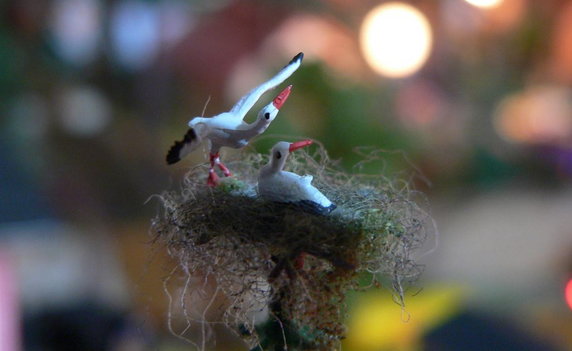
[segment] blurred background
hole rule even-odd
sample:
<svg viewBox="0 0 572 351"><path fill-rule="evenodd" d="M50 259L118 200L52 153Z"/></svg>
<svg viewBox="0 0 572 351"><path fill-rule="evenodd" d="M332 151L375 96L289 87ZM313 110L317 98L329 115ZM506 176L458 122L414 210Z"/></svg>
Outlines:
<svg viewBox="0 0 572 351"><path fill-rule="evenodd" d="M151 195L179 188L188 166L207 160L201 152L169 168L164 161L169 146L186 132L186 121L204 111L207 117L229 109L239 97L274 74L299 51L306 53L302 67L289 80L294 92L266 134L309 137L323 142L330 154L349 170L361 158L354 148L365 145L386 150L384 168L367 170L388 175L411 175L414 164L423 176L413 178L416 188L426 193L440 232L440 248L425 260L426 269L418 288L408 291L406 318L386 290L350 295L346 350L572 350L572 2L565 0L438 0L389 2L365 0L297 0L4 0L0 4L0 350L192 350L194 346L173 336L167 328L168 300L161 281L174 266L163 249L150 246L149 225L159 206ZM245 350L244 345L223 330L218 330L211 350ZM265 153L277 139L265 138L254 145ZM267 94L258 106L274 97Z"/></svg>

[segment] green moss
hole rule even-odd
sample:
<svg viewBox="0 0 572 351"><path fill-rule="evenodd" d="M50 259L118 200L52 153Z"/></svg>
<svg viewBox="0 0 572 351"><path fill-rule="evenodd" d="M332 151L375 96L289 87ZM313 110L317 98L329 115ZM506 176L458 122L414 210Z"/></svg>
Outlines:
<svg viewBox="0 0 572 351"><path fill-rule="evenodd" d="M228 193L235 194L239 194L243 192L248 189L248 188L247 184L240 180L234 177L229 177L227 178L223 178L220 183L217 187L216 189L223 192Z"/></svg>

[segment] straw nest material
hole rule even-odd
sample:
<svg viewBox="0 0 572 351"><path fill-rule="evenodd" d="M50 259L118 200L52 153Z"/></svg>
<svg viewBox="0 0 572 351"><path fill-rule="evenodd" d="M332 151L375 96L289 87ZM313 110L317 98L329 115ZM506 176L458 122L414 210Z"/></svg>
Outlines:
<svg viewBox="0 0 572 351"><path fill-rule="evenodd" d="M182 337L189 333L194 322L202 328L202 345L203 349L209 334L204 329L217 323L223 323L239 334L253 350L275 349L278 337L291 350L330 349L339 348L339 340L344 337L345 295L348 290L363 288L364 274L376 287L378 279L386 279L391 282L397 302L403 305L404 287L418 278L422 267L413 260L413 252L421 247L432 227L430 218L414 200L417 194L409 189L406 182L392 180L379 175L348 174L339 170L321 147L311 155L302 150L292 153L286 163L287 169L298 174L314 174L313 184L339 207L328 216L314 215L294 206L264 201L256 196L257 171L268 161L268 156L245 152L239 155L240 159L226 163L235 175L215 188L207 188L205 179L207 172L204 165L191 169L186 176L181 190L161 194L161 211L153 221L151 230L156 243L163 243L178 263L177 271L186 281L180 300L180 309L188 309L189 295L208 291L213 295L198 318L185 311L181 314L188 325L179 333ZM266 322L257 321L254 316L267 313ZM206 310L214 308L215 299L224 301L216 304L217 314ZM206 281L212 281L217 290L209 289ZM378 154L372 153L365 159L375 159Z"/></svg>

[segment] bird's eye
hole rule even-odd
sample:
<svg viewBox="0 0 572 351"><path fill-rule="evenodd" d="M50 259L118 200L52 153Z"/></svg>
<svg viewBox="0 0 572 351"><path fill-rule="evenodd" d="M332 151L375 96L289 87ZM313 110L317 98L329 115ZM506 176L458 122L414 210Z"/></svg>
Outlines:
<svg viewBox="0 0 572 351"><path fill-rule="evenodd" d="M280 159L282 155L280 154L282 153L278 152L276 154L276 158L279 159Z"/></svg>
<svg viewBox="0 0 572 351"><path fill-rule="evenodd" d="M270 113L268 112L266 112L264 116L267 120L270 119Z"/></svg>

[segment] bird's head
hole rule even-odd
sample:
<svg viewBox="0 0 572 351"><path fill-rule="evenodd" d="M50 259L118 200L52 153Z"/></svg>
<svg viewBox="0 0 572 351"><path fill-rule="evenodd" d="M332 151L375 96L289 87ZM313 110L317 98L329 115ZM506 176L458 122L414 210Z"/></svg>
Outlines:
<svg viewBox="0 0 572 351"><path fill-rule="evenodd" d="M287 99L290 94L292 87L292 85L287 86L282 92L280 92L272 102L264 107L260 112L258 116L258 119L269 123L273 121L277 115L280 109Z"/></svg>
<svg viewBox="0 0 572 351"><path fill-rule="evenodd" d="M292 152L303 147L313 144L311 140L305 140L292 143L283 141L279 142L272 148L271 155L272 159L276 161L275 162L285 158Z"/></svg>
<svg viewBox="0 0 572 351"><path fill-rule="evenodd" d="M261 169L261 174L273 173L278 172L282 170L285 164L286 159L290 153L302 147L312 144L311 139L302 141L291 143L283 141L279 142L273 146L270 154L270 158L268 164Z"/></svg>

